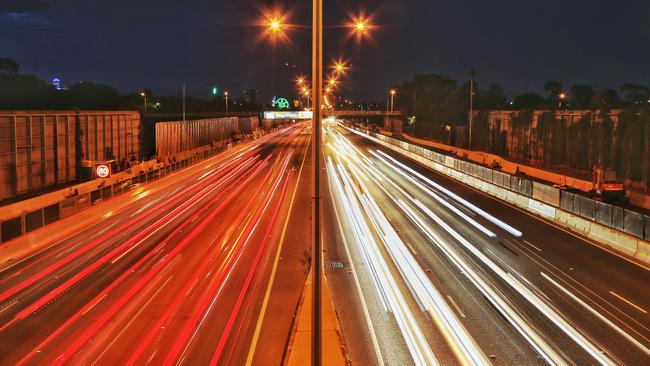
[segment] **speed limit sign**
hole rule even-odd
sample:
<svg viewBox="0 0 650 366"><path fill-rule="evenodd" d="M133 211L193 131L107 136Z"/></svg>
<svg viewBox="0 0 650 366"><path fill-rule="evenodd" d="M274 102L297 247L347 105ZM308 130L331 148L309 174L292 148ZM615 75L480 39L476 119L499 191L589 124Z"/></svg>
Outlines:
<svg viewBox="0 0 650 366"><path fill-rule="evenodd" d="M95 170L97 177L104 178L110 177L111 171L109 166L105 164L99 164L101 165L97 165Z"/></svg>

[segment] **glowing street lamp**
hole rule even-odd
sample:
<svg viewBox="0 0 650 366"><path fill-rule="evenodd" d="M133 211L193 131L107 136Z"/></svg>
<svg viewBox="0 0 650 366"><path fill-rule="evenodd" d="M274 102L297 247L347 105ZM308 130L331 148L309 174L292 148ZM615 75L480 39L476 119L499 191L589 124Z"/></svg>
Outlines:
<svg viewBox="0 0 650 366"><path fill-rule="evenodd" d="M368 25L367 20L359 18L361 19L357 19L354 24L354 31L359 34L364 34L368 29Z"/></svg>
<svg viewBox="0 0 650 366"><path fill-rule="evenodd" d="M566 94L562 92L558 96L559 100L558 107L561 107L562 106L562 102L566 99Z"/></svg>
<svg viewBox="0 0 650 366"><path fill-rule="evenodd" d="M391 89L390 92L390 112L393 113L394 111L394 96L396 95L396 91L395 89Z"/></svg>
<svg viewBox="0 0 650 366"><path fill-rule="evenodd" d="M148 113L147 112L147 96L146 92L142 91L140 94L140 96L144 98L144 114Z"/></svg>
<svg viewBox="0 0 650 366"><path fill-rule="evenodd" d="M277 16L276 16L269 18L267 22L267 28L272 34L276 34L281 33L284 27L284 23L281 17Z"/></svg>
<svg viewBox="0 0 650 366"><path fill-rule="evenodd" d="M347 67L344 62L338 61L337 61L332 67L337 74L337 75L341 76L340 75L346 72Z"/></svg>
<svg viewBox="0 0 650 366"><path fill-rule="evenodd" d="M224 92L225 102L225 109L226 115L228 114L229 104L228 102L229 92L227 91Z"/></svg>
<svg viewBox="0 0 650 366"><path fill-rule="evenodd" d="M296 80L297 84L300 86L302 86L305 82L305 77L301 76L299 76Z"/></svg>

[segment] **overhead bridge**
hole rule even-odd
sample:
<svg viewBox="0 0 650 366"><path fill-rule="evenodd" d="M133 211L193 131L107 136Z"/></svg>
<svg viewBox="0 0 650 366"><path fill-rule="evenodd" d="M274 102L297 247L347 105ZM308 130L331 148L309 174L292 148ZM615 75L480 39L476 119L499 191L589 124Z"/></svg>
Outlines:
<svg viewBox="0 0 650 366"><path fill-rule="evenodd" d="M368 111L350 110L323 110L323 117L359 117L363 118L382 117L389 117L400 118L405 116L401 112L397 111L392 112L388 111L382 111L372 110ZM311 119L313 115L312 111L266 111L264 114L264 119Z"/></svg>

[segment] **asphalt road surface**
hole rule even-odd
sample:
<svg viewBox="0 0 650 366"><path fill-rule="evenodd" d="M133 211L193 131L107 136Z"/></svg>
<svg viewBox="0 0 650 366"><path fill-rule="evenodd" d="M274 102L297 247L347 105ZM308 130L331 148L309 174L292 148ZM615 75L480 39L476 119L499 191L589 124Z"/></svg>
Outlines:
<svg viewBox="0 0 650 366"><path fill-rule="evenodd" d="M325 205L324 225L331 228L325 241L326 273L352 364L491 364L504 365L565 364L616 364L633 365L650 364L650 272L645 268L600 248L589 241L436 173L341 126L327 128L325 135L326 178L330 183Z"/></svg>
<svg viewBox="0 0 650 366"><path fill-rule="evenodd" d="M135 187L127 193L46 227L47 242L32 243L39 249L24 258L14 258L0 269L0 365L42 364L83 364L87 365L148 364L281 364L307 272L308 238L310 197L308 152L310 129L306 124L297 124L252 142L240 145L224 153L150 184Z"/></svg>

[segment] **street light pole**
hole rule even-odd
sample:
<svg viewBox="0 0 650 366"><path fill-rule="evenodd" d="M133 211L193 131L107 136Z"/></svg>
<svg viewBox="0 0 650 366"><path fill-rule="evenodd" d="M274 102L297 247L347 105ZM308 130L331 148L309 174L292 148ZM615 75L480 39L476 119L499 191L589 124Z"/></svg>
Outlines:
<svg viewBox="0 0 650 366"><path fill-rule="evenodd" d="M470 150L472 149L472 137L473 117L473 104L474 88L473 75L472 73L472 77L470 80L470 103L469 124L469 141L468 145Z"/></svg>
<svg viewBox="0 0 650 366"><path fill-rule="evenodd" d="M470 100L469 123L469 138L468 147L471 151L472 147L472 139L473 117L473 110L474 88L474 81L475 73L476 73L474 68L471 68L469 72L470 80Z"/></svg>
<svg viewBox="0 0 650 366"><path fill-rule="evenodd" d="M225 101L225 109L226 115L228 114L229 106L228 100L229 94L230 93L226 91L225 93L224 91Z"/></svg>
<svg viewBox="0 0 650 366"><path fill-rule="evenodd" d="M141 92L141 95L144 99L144 113L146 116L147 110L147 96L146 92L142 91L144 92Z"/></svg>
<svg viewBox="0 0 650 366"><path fill-rule="evenodd" d="M311 365L320 366L322 361L321 318L322 314L321 303L321 256L320 197L320 166L321 144L322 100L322 0L313 0L312 39L312 87L313 113L312 136L312 169L313 189L312 196L313 200L312 209L312 258L311 262L312 282L312 342Z"/></svg>
<svg viewBox="0 0 650 366"><path fill-rule="evenodd" d="M390 91L390 109L391 115L394 111L394 97L396 93L396 92L394 89Z"/></svg>
<svg viewBox="0 0 650 366"><path fill-rule="evenodd" d="M186 89L186 85L182 85L182 119L184 123L186 119L186 110L185 101Z"/></svg>

